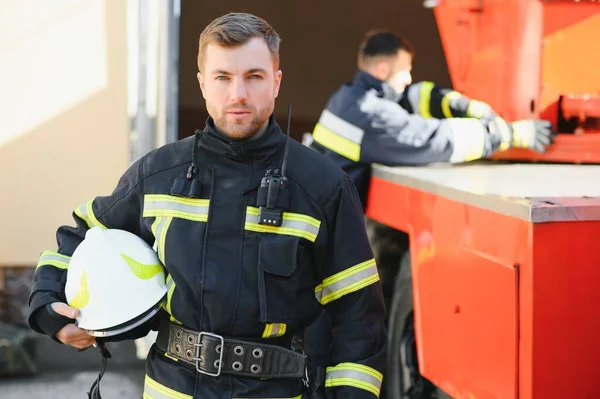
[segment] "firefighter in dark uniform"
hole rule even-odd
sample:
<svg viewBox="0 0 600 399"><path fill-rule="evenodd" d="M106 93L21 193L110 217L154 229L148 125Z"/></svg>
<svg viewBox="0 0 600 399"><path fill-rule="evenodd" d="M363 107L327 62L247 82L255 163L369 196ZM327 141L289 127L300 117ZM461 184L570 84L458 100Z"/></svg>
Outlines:
<svg viewBox="0 0 600 399"><path fill-rule="evenodd" d="M335 331L323 384L328 398L374 398L379 396L387 342L384 324L384 306L376 265L366 236L359 198L351 180L331 161L285 136L272 115L282 75L279 67L279 36L267 22L251 14L235 13L216 18L199 36L198 79L210 115L204 130L190 137L155 150L136 162L122 177L112 195L96 197L74 211L75 227L61 227L58 231L58 251L44 253L40 259L30 300L30 327L76 348L87 348L94 340L72 323L77 311L64 303L64 280L70 257L91 226L128 230L155 247L168 272L168 295L162 314L126 336L131 339L146 335L150 328L158 329L158 337L147 358L144 398L301 398L311 381L303 346L303 332L324 309L331 315Z"/></svg>
<svg viewBox="0 0 600 399"><path fill-rule="evenodd" d="M331 95L307 144L336 163L353 179L364 209L366 208L372 163L390 166L425 165L438 162L462 163L483 158L512 147L525 148L541 152L550 144L553 135L550 123L546 121L530 120L508 123L496 115L490 106L483 102L470 99L454 90L442 88L429 81L412 83L411 72L414 49L410 42L393 32L380 30L367 33L358 50L358 69L352 81L344 84ZM385 257L407 249L397 248L408 243L401 233L366 219L372 247L378 256ZM308 331L307 342L311 353L317 362L326 363L326 355L330 340L328 336L330 328L328 315L324 314ZM385 269L380 272L387 304L393 291L393 276L386 278Z"/></svg>
<svg viewBox="0 0 600 399"><path fill-rule="evenodd" d="M494 113L490 106L480 101L472 100L453 90L441 88L431 82L412 83L411 72L414 49L407 40L392 32L384 31L374 31L367 34L359 49L357 71L353 81L345 84L332 94L313 131L311 146L333 160L352 177L365 207L370 176L370 164L375 163L391 166L408 165L423 165L439 162L461 163L480 159L513 147L526 148L541 152L551 143L552 132L550 123L546 121L530 120L508 123Z"/></svg>

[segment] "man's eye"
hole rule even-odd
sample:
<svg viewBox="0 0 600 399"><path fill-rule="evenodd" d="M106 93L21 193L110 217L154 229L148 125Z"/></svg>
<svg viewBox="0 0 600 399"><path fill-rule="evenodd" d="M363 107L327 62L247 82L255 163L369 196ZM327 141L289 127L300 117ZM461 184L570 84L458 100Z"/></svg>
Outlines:
<svg viewBox="0 0 600 399"><path fill-rule="evenodd" d="M217 80L226 80L227 78L226 76L220 75L221 76L217 76L216 79Z"/></svg>
<svg viewBox="0 0 600 399"><path fill-rule="evenodd" d="M254 75L250 75L249 78L252 79L261 79L261 76L260 75L252 74Z"/></svg>

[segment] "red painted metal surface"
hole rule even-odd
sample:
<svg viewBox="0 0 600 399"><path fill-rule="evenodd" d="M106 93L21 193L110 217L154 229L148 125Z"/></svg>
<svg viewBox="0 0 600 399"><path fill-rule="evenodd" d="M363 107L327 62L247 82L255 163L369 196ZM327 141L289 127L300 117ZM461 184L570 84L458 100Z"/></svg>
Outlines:
<svg viewBox="0 0 600 399"><path fill-rule="evenodd" d="M559 119L559 99L563 96L600 94L600 76L597 72L600 63L600 2L583 1L529 0L443 0L434 11L454 88L470 96L490 103L498 113L508 120L543 118L551 121L558 132L569 138L564 140L558 140L551 151L544 155L539 155L529 151L510 150L494 157L499 159L540 160L555 162L600 162L600 153L597 146L598 138L589 139L577 134L573 139L573 128ZM600 135L600 130L587 128L585 135Z"/></svg>
<svg viewBox="0 0 600 399"><path fill-rule="evenodd" d="M534 224L373 177L370 190L367 215L372 218L409 234L413 266L413 276L418 353L422 374L457 399L506 398L532 399L543 398L597 398L597 380L600 367L600 288L600 245L600 222L570 222Z"/></svg>

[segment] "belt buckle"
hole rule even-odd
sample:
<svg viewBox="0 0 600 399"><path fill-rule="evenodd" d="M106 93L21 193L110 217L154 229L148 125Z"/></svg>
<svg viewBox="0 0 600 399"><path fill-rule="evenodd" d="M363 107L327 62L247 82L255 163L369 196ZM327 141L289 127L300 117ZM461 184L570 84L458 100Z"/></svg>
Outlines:
<svg viewBox="0 0 600 399"><path fill-rule="evenodd" d="M196 346L196 357L192 360L195 360L195 364L197 372L210 376L217 377L221 375L223 365L224 347L224 339L222 336L212 333L202 331L198 333L197 343L193 344ZM204 359L201 357L202 339L203 336L209 336L218 339L220 342L219 362L216 373L211 373L201 369L200 363L204 363Z"/></svg>

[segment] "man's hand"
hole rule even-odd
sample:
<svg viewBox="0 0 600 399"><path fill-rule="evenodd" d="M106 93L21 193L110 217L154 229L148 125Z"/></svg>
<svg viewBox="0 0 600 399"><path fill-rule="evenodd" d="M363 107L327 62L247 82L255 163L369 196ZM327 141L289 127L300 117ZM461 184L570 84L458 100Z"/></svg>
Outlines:
<svg viewBox="0 0 600 399"><path fill-rule="evenodd" d="M76 326L75 324L68 324L56 333L56 338L64 344L72 346L79 349L84 349L89 347L95 342L95 338ZM80 314L78 309L70 307L66 303L58 302L51 303L52 310L58 314L74 320Z"/></svg>
<svg viewBox="0 0 600 399"><path fill-rule="evenodd" d="M552 143L555 135L550 122L543 120L523 120L511 123L508 123L500 117L496 117L494 121L488 125L488 129L492 137L494 143L493 148L499 151L504 151L510 148L519 148L528 149L542 153L546 152L546 147Z"/></svg>
<svg viewBox="0 0 600 399"><path fill-rule="evenodd" d="M511 123L512 137L512 147L530 149L542 153L546 152L546 147L550 145L553 141L554 133L550 122L543 120L524 120L515 122Z"/></svg>
<svg viewBox="0 0 600 399"><path fill-rule="evenodd" d="M466 113L467 117L475 118L481 120L486 126L496 118L496 115L492 108L486 103L481 101L475 100L469 100L468 107Z"/></svg>

